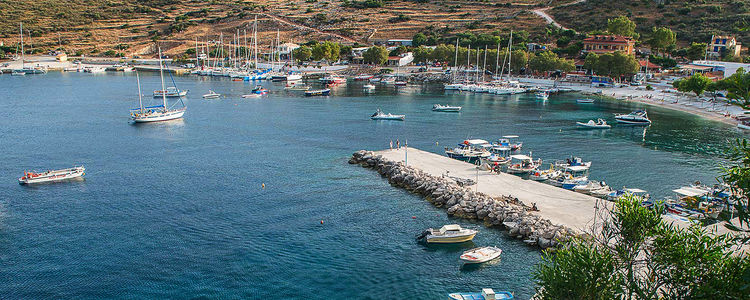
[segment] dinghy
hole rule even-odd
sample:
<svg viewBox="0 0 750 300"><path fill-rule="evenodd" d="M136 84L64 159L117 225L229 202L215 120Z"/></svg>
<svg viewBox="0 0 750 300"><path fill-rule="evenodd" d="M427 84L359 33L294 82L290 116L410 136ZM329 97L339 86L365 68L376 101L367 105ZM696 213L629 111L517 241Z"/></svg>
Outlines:
<svg viewBox="0 0 750 300"><path fill-rule="evenodd" d="M487 247L481 247L468 250L464 252L460 257L461 260L468 264L484 263L495 259L501 255L502 251L499 247L489 246Z"/></svg>
<svg viewBox="0 0 750 300"><path fill-rule="evenodd" d="M461 112L459 111L463 108L460 106L452 106L448 105L434 104L432 110L438 112Z"/></svg>
<svg viewBox="0 0 750 300"><path fill-rule="evenodd" d="M607 124L606 121L600 118L595 122L594 120L590 120L586 123L578 122L576 122L576 125L583 128L596 129L607 129L611 128L611 125Z"/></svg>
<svg viewBox="0 0 750 300"><path fill-rule="evenodd" d="M217 93L212 90L209 90L209 93L202 96L205 99L215 99L220 97L222 95Z"/></svg>
<svg viewBox="0 0 750 300"><path fill-rule="evenodd" d="M395 120L402 121L405 119L405 115L396 115L389 113L387 114L378 109L371 117L372 120Z"/></svg>

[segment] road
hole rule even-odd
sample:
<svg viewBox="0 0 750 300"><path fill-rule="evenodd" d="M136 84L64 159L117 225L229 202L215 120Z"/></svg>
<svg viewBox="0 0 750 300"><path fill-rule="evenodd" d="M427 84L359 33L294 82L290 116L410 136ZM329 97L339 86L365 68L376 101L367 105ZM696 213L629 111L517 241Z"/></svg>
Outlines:
<svg viewBox="0 0 750 300"><path fill-rule="evenodd" d="M544 19L547 23L564 30L568 30L568 28L563 26L554 20L546 11L550 9L560 7L572 5L580 3L586 1L584 0L578 0L573 2L556 6L549 6L533 10L531 11L535 14L539 16Z"/></svg>

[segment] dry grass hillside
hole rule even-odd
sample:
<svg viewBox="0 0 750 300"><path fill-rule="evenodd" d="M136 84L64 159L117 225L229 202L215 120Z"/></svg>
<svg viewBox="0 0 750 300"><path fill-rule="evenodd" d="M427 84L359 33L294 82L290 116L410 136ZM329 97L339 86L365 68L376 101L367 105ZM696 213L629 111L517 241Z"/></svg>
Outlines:
<svg viewBox="0 0 750 300"><path fill-rule="evenodd" d="M316 0L240 0L236 1L218 0L137 0L0 0L0 41L9 47L18 43L18 23L22 21L29 46L39 52L60 47L71 53L99 55L108 51L126 55L145 55L152 52L153 40L161 41L168 54L177 54L194 45L194 38L216 40L221 32L227 42L236 30L249 30L254 18L258 16L261 45L267 46L278 30L282 41L304 42L310 40L330 40L350 43L368 44L377 39L408 38L421 31L435 32L442 35L461 32L487 33L499 31L524 30L534 33L544 32L545 21L529 12L534 8L573 1L562 0L466 1L445 1L423 0L402 1ZM379 7L366 7L368 2L383 5Z"/></svg>

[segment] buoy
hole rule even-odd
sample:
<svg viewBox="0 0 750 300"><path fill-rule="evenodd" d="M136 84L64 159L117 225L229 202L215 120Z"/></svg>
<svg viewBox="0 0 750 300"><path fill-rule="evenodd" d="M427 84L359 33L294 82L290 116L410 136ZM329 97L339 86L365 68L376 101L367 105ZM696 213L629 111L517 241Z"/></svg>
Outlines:
<svg viewBox="0 0 750 300"><path fill-rule="evenodd" d="M412 216L412 219L416 219L416 216Z"/></svg>
<svg viewBox="0 0 750 300"><path fill-rule="evenodd" d="M435 145L436 143L436 147L437 146L440 144L436 141Z"/></svg>
<svg viewBox="0 0 750 300"><path fill-rule="evenodd" d="M324 221L322 220L321 219L320 224L324 224Z"/></svg>
<svg viewBox="0 0 750 300"><path fill-rule="evenodd" d="M265 185L266 184L262 183L262 189L265 189Z"/></svg>

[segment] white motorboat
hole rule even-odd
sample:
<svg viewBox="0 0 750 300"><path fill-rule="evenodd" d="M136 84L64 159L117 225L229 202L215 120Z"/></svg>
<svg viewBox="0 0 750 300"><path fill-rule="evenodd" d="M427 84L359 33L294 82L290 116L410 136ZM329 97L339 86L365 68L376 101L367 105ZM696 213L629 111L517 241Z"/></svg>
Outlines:
<svg viewBox="0 0 750 300"><path fill-rule="evenodd" d="M576 122L576 125L579 127L593 129L607 129L611 128L611 125L607 124L605 120L604 120L600 118L596 120L598 121L590 120L586 123L580 122Z"/></svg>
<svg viewBox="0 0 750 300"><path fill-rule="evenodd" d="M186 95L188 91L186 90L180 90L175 87L170 87L161 90L157 90L153 91L153 97L157 98L162 96L169 97L181 97L186 96Z"/></svg>
<svg viewBox="0 0 750 300"><path fill-rule="evenodd" d="M286 75L286 80L289 81L298 81L302 79L302 75L294 73Z"/></svg>
<svg viewBox="0 0 750 300"><path fill-rule="evenodd" d="M427 229L418 236L416 240L423 240L428 243L459 243L472 240L478 232L477 230L462 228L460 225L454 224L442 226L439 230L432 228Z"/></svg>
<svg viewBox="0 0 750 300"><path fill-rule="evenodd" d="M594 103L595 101L595 99L589 98L583 98L581 99L577 99L576 102L580 104L587 104Z"/></svg>
<svg viewBox="0 0 750 300"><path fill-rule="evenodd" d="M545 181L551 179L549 178L554 178L563 173L559 170L555 170L554 167L550 167L550 169L544 170L536 170L530 173L529 178L530 180L539 181Z"/></svg>
<svg viewBox="0 0 750 300"><path fill-rule="evenodd" d="M102 73L106 71L106 68L102 67L86 67L82 70L86 73Z"/></svg>
<svg viewBox="0 0 750 300"><path fill-rule="evenodd" d="M222 95L218 93L217 93L212 90L209 90L209 93L203 95L202 97L205 99L215 99L220 97Z"/></svg>
<svg viewBox="0 0 750 300"><path fill-rule="evenodd" d="M742 118L738 118L738 122L739 121L737 125L738 128L746 130L750 130L750 118L746 117Z"/></svg>
<svg viewBox="0 0 750 300"><path fill-rule="evenodd" d="M438 112L461 112L459 111L463 108L460 106L452 106L448 105L434 104L432 110Z"/></svg>
<svg viewBox="0 0 750 300"><path fill-rule="evenodd" d="M486 247L481 247L468 250L464 252L460 257L461 260L468 264L472 264L481 263L487 262L497 258L501 255L502 251L500 248L492 246L488 246Z"/></svg>
<svg viewBox="0 0 750 300"><path fill-rule="evenodd" d="M485 288L480 292L463 292L451 293L448 295L451 300L510 300L515 298L511 292L503 291L496 292L489 288Z"/></svg>
<svg viewBox="0 0 750 300"><path fill-rule="evenodd" d="M649 119L645 110L638 110L627 114L615 114L615 118L618 123L633 125L649 125L653 122Z"/></svg>
<svg viewBox="0 0 750 300"><path fill-rule="evenodd" d="M602 180L602 182L596 181L590 181L585 184L573 186L573 190L577 192L586 194L590 194L594 191L600 190L604 189L608 187Z"/></svg>
<svg viewBox="0 0 750 300"><path fill-rule="evenodd" d="M521 149L523 145L523 142L514 142L513 140L518 138L520 136L514 135L505 135L500 139L496 142L492 144L496 146L507 147L511 149L511 151L517 151Z"/></svg>
<svg viewBox="0 0 750 300"><path fill-rule="evenodd" d="M138 73L136 71L136 74L138 85L139 107L130 111L131 119L136 123L154 122L172 120L182 118L186 111L186 107L180 98L178 102L183 106L175 108L176 103L170 106L168 106L166 93L162 94L162 104L156 106L144 107L143 104L140 82ZM162 90L166 90L163 75L163 69L160 48L159 50L160 76L161 80Z"/></svg>
<svg viewBox="0 0 750 300"><path fill-rule="evenodd" d="M26 72L21 69L15 69L11 71L11 76L25 76L26 74Z"/></svg>
<svg viewBox="0 0 750 300"><path fill-rule="evenodd" d="M389 113L387 114L378 109L371 117L372 120L395 120L402 121L405 119L405 115L396 115Z"/></svg>
<svg viewBox="0 0 750 300"><path fill-rule="evenodd" d="M571 157L564 160L559 160L554 162L554 167L558 169L564 169L573 166L580 166L585 168L583 169L588 169L590 168L592 163L591 161L585 162L581 159L583 158L577 157L571 156Z"/></svg>
<svg viewBox="0 0 750 300"><path fill-rule="evenodd" d="M454 83L452 84L448 84L444 85L444 89L447 90L460 90L463 85L464 84L458 83Z"/></svg>
<svg viewBox="0 0 750 300"><path fill-rule="evenodd" d="M368 83L363 86L363 90L367 91L371 91L375 90L376 86Z"/></svg>
<svg viewBox="0 0 750 300"><path fill-rule="evenodd" d="M535 94L536 98L542 100L547 101L549 97L549 93L545 92L539 92Z"/></svg>
<svg viewBox="0 0 750 300"><path fill-rule="evenodd" d="M366 81L371 79L375 76L367 74L366 74L362 74L355 76L353 79L356 81Z"/></svg>
<svg viewBox="0 0 750 300"><path fill-rule="evenodd" d="M592 190L588 193L591 195L598 198L602 198L606 199L609 194L613 192L613 191L610 186L605 186L601 188L600 189Z"/></svg>
<svg viewBox="0 0 750 300"><path fill-rule="evenodd" d="M507 167L507 172L513 174L523 174L530 173L538 169L542 162L541 158L535 161L534 161L532 157L525 155L511 155L511 159L514 161Z"/></svg>
<svg viewBox="0 0 750 300"><path fill-rule="evenodd" d="M85 168L82 166L77 166L72 168L57 170L52 170L44 172L39 173L33 172L24 172L24 176L18 179L20 184L31 184L62 181L80 178L85 175Z"/></svg>

